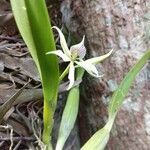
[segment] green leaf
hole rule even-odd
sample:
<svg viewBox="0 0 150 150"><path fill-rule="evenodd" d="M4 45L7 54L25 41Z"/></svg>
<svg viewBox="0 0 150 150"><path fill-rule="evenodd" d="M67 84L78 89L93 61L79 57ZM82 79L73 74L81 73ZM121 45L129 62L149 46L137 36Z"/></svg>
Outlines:
<svg viewBox="0 0 150 150"><path fill-rule="evenodd" d="M46 52L53 51L51 50L56 50L53 34L51 29L51 25L49 19L48 14L44 0L11 0L11 3L13 12L17 25L22 36L37 66L41 79L43 88L44 100L44 132L43 139L46 144L49 143L50 139L50 133L52 128L53 122L53 114L55 110L56 104L58 85L59 79L58 62L56 56L52 55L46 55Z"/></svg>
<svg viewBox="0 0 150 150"><path fill-rule="evenodd" d="M109 112L109 116L111 116L115 115L118 111L124 100L124 99L128 92L136 76L141 70L146 63L147 63L148 59L150 59L150 50L148 50L144 55L133 67L127 74L124 78L120 85L119 86L116 92L113 94L112 99L109 105L108 112Z"/></svg>
<svg viewBox="0 0 150 150"><path fill-rule="evenodd" d="M147 62L150 57L150 50L148 50L144 55L134 66L127 74L123 80L115 93L113 94L112 99L109 105L108 111L109 117L107 122L105 126L94 134L81 149L82 150L87 150L96 149L103 150L105 147L109 138L109 135L114 121L118 111L122 104L124 99L128 92L136 76Z"/></svg>
<svg viewBox="0 0 150 150"><path fill-rule="evenodd" d="M79 97L80 93L79 89L79 85L76 86L70 90L68 96L64 111L63 112L62 118L60 126L58 138L56 146L56 150L62 150L65 143L70 134L72 129L73 129L77 116L79 107ZM84 70L82 68L78 68L77 71L77 76L76 80L81 80L84 74Z"/></svg>
<svg viewBox="0 0 150 150"><path fill-rule="evenodd" d="M82 150L103 150L105 147L109 139L110 133L110 131L112 127L114 120L114 118L111 118L104 127L95 133L88 141L81 149Z"/></svg>
<svg viewBox="0 0 150 150"><path fill-rule="evenodd" d="M78 112L79 102L79 87L75 87L71 89L68 96L67 101L63 114L61 122L60 127L58 138L57 144L56 146L56 150L62 150L63 147L70 133L74 126L74 122L75 123Z"/></svg>

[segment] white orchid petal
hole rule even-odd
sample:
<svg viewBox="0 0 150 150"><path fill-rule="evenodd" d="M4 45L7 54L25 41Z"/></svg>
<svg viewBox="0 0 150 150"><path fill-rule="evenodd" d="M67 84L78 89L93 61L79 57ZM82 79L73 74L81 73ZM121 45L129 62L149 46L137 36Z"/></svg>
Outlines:
<svg viewBox="0 0 150 150"><path fill-rule="evenodd" d="M62 32L58 27L54 26L52 28L56 29L58 31L60 39L60 43L63 50L65 54L69 57L71 57L71 52L70 52L68 47L67 44L67 43L64 36Z"/></svg>
<svg viewBox="0 0 150 150"><path fill-rule="evenodd" d="M55 50L57 51L51 51L45 54L53 54L58 56L62 58L63 60L63 61L67 62L70 61L70 58L66 55L60 50Z"/></svg>
<svg viewBox="0 0 150 150"><path fill-rule="evenodd" d="M71 54L76 53L78 53L76 54L80 57L78 58L82 58L81 59L85 57L86 53L86 49L84 45L85 36L83 36L83 38L81 42L75 45L71 46L70 50L71 52Z"/></svg>
<svg viewBox="0 0 150 150"><path fill-rule="evenodd" d="M102 76L100 75L99 75L98 71L94 65L86 62L85 61L79 62L75 61L75 63L79 66L83 68L91 75L98 78Z"/></svg>
<svg viewBox="0 0 150 150"><path fill-rule="evenodd" d="M112 54L113 50L110 51L110 52L104 55L97 57L89 59L85 61L87 63L96 64L102 61L108 57Z"/></svg>
<svg viewBox="0 0 150 150"><path fill-rule="evenodd" d="M73 61L72 63L71 61L70 66L68 78L70 82L68 87L67 90L69 90L73 87L75 79L74 78L75 69Z"/></svg>

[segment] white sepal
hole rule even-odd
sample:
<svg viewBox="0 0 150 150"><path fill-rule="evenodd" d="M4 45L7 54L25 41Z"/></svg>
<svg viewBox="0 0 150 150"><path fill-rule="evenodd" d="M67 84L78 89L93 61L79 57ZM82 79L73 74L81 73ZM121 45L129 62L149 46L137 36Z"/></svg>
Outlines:
<svg viewBox="0 0 150 150"><path fill-rule="evenodd" d="M67 43L64 36L62 32L58 27L54 26L52 28L56 29L58 31L60 39L60 43L63 50L65 54L69 57L71 56L71 53L67 45Z"/></svg>
<svg viewBox="0 0 150 150"><path fill-rule="evenodd" d="M66 55L60 50L55 50L57 51L51 51L45 54L53 54L58 56L62 58L64 62L66 62L70 61L70 58Z"/></svg>
<svg viewBox="0 0 150 150"><path fill-rule="evenodd" d="M75 79L74 78L75 69L73 61L72 63L71 61L70 66L68 78L70 82L69 81L69 85L67 89L68 90L69 90L73 87Z"/></svg>
<svg viewBox="0 0 150 150"><path fill-rule="evenodd" d="M98 74L98 71L94 65L86 62L85 61L79 62L75 61L75 62L79 67L83 68L91 75L98 78L102 76Z"/></svg>
<svg viewBox="0 0 150 150"><path fill-rule="evenodd" d="M112 49L110 52L104 55L97 57L89 59L85 61L87 63L96 64L104 60L105 59L110 56L113 51Z"/></svg>

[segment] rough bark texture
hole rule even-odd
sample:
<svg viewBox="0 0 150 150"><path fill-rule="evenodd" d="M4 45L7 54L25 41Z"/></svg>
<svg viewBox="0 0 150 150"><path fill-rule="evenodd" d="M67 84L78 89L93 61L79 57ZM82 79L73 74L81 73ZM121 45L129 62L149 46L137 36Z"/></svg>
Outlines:
<svg viewBox="0 0 150 150"><path fill-rule="evenodd" d="M90 56L97 56L105 53L113 48L115 52L112 57L105 61L102 65L98 65L98 67L105 75L102 80L96 80L88 76L86 79L84 90L81 101L81 106L79 118L80 134L82 144L96 131L103 126L107 118L107 109L108 103L112 94L128 71L150 46L149 41L150 33L149 35L150 25L149 21L150 17L150 0L74 0L63 0L61 9L64 22L69 29L78 36L86 35L86 42ZM112 131L111 137L107 146L107 149L114 150L133 150L137 149L142 150L148 150L150 146L150 80L150 64L148 64L141 72L138 76L130 92L126 98L122 107L118 115Z"/></svg>

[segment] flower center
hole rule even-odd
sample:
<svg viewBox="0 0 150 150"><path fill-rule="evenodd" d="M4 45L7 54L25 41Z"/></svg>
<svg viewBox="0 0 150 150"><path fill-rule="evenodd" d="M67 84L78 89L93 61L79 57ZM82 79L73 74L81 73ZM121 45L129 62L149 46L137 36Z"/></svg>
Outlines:
<svg viewBox="0 0 150 150"><path fill-rule="evenodd" d="M71 52L71 57L74 62L76 59L79 55L78 56L78 52L79 51L75 50Z"/></svg>

